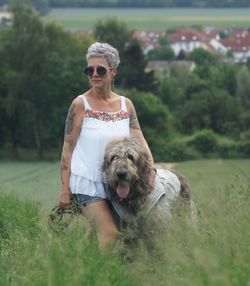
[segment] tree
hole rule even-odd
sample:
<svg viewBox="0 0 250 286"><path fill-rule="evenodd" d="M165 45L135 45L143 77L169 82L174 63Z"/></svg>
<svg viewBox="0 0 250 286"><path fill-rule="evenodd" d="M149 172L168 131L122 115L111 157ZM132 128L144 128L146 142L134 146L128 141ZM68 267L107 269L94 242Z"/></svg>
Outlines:
<svg viewBox="0 0 250 286"><path fill-rule="evenodd" d="M104 42L106 42L110 44L116 48L119 52L121 60L121 63L124 56L126 44L129 42L132 36L132 32L128 29L125 23L121 21L114 17L111 18L107 17L109 18L102 19L98 21L97 22L94 28L94 35L97 41Z"/></svg>
<svg viewBox="0 0 250 286"><path fill-rule="evenodd" d="M162 154L161 150L166 144L166 138L168 137L169 125L169 111L167 107L163 104L162 100L149 92L145 92L139 91L135 89L131 89L123 93L132 100L137 112L138 117L141 128L148 143L155 159L158 160L162 160L161 154Z"/></svg>
<svg viewBox="0 0 250 286"><path fill-rule="evenodd" d="M9 117L14 120L15 126L12 137L12 142L16 142L26 147L32 148L36 147L39 158L43 158L44 149L46 146L57 145L59 141L58 137L62 130L65 121L61 121L63 112L63 119L66 114L65 106L69 104L73 95L74 97L81 92L82 87L87 86L87 78L80 77L83 61L82 56L86 47L86 43L80 47L79 42L73 35L52 24L43 25L38 16L30 7L22 5L18 5L13 7L15 15L13 25L10 32L8 43L5 50L8 69L6 76L7 89L5 101L5 109ZM14 148L18 148L17 144L13 144Z"/></svg>
<svg viewBox="0 0 250 286"><path fill-rule="evenodd" d="M249 110L250 106L250 73L246 66L243 66L239 71L236 77L237 84L236 93L236 94L241 101L243 107Z"/></svg>
<svg viewBox="0 0 250 286"><path fill-rule="evenodd" d="M106 18L102 20L99 20L95 26L94 30L94 34L97 40L97 41L106 42L112 45L119 51L119 55L121 60L121 65L118 69L118 74L116 78L116 85L117 85L123 88L131 88L135 87L141 90L152 90L154 86L154 81L153 72L148 73L145 71L147 63L139 42L135 39L132 38L132 32L128 28L125 23L119 21L115 18Z"/></svg>
<svg viewBox="0 0 250 286"><path fill-rule="evenodd" d="M42 26L37 19L37 15L35 15L29 6L18 3L12 7L15 16L13 23L5 49L6 57L6 62L8 67L6 77L7 91L5 101L5 107L6 113L9 119L9 126L13 150L13 155L17 157L17 149L20 142L20 135L21 127L25 125L25 118L29 116L33 117L32 119L35 120L32 113L27 111L30 109L32 95L31 95L33 86L32 82L37 76L36 68L39 68L39 58L44 56L43 55L44 38L41 38ZM30 97L29 101L26 99Z"/></svg>
<svg viewBox="0 0 250 286"><path fill-rule="evenodd" d="M238 66L234 64L228 63L221 63L220 65L216 65L211 68L211 84L216 86L221 89L226 89L229 94L233 96L235 95L237 86L236 77L238 69Z"/></svg>
<svg viewBox="0 0 250 286"><path fill-rule="evenodd" d="M161 47L150 50L147 56L149 60L173 60L175 56L175 55L171 47L166 45L165 46L161 46Z"/></svg>
<svg viewBox="0 0 250 286"><path fill-rule="evenodd" d="M210 88L211 84L208 78L207 79L201 78L195 73L190 73L186 81L187 82L185 90L186 98L187 99L191 99L193 96L194 95Z"/></svg>
<svg viewBox="0 0 250 286"><path fill-rule="evenodd" d="M193 95L192 99L185 102L184 102L183 106L180 110L177 115L179 117L182 124L182 132L190 134L191 133L197 130L204 129L209 129L211 126L210 110L209 101L210 92L208 91L202 91L194 95L193 93Z"/></svg>
<svg viewBox="0 0 250 286"><path fill-rule="evenodd" d="M147 62L143 53L141 47L137 39L132 39L126 46L124 57L124 63L121 69L121 86L124 88L136 88L140 90L151 91L154 89L154 75L153 71L147 72L146 71Z"/></svg>
<svg viewBox="0 0 250 286"><path fill-rule="evenodd" d="M25 5L25 4L29 6L30 5L32 5L37 11L43 15L47 13L49 9L49 1L47 0L9 0L10 7L21 6Z"/></svg>
<svg viewBox="0 0 250 286"><path fill-rule="evenodd" d="M230 96L226 90L219 89L215 87L211 89L209 101L210 105L210 110L211 126L212 130L218 133L233 136L238 136L240 131L239 128L239 117L241 110L238 99L237 98Z"/></svg>
<svg viewBox="0 0 250 286"><path fill-rule="evenodd" d="M217 133L222 134L228 134L230 135L238 133L240 107L237 99L229 95L226 91L216 88L212 88L209 90L204 90L196 94L194 94L190 100L186 101L183 107L178 114L184 128L183 131L187 133L191 133L197 130L204 129L210 129Z"/></svg>
<svg viewBox="0 0 250 286"><path fill-rule="evenodd" d="M202 48L198 48L189 53L188 58L188 59L193 61L198 65L211 64L209 65L214 64L217 62L217 58L215 55L208 51Z"/></svg>
<svg viewBox="0 0 250 286"><path fill-rule="evenodd" d="M8 134L8 130L6 122L7 120L7 116L5 108L4 109L6 95L7 91L6 80L6 76L8 72L8 71L5 59L6 57L6 51L5 47L7 40L8 34L5 32L8 32L4 29L0 30L0 44L1 42L0 49L0 59L1 57L0 66L0 75L1 73L0 80L0 130L0 146L2 146L7 138Z"/></svg>

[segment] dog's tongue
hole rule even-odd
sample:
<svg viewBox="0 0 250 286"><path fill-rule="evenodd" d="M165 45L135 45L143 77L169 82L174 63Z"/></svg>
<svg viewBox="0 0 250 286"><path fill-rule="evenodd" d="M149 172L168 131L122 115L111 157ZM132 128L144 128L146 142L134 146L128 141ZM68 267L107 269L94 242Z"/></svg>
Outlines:
<svg viewBox="0 0 250 286"><path fill-rule="evenodd" d="M127 186L118 185L117 189L117 193L119 197L120 198L122 199L127 197L129 192L129 187Z"/></svg>

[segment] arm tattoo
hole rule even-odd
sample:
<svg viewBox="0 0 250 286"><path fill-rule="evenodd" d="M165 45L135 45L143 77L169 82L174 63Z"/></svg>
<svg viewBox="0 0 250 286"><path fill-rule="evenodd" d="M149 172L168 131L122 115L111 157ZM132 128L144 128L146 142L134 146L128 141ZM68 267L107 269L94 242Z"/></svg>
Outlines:
<svg viewBox="0 0 250 286"><path fill-rule="evenodd" d="M63 174L64 171L68 170L68 166L65 156L62 156L61 163L61 181L62 185L64 185Z"/></svg>
<svg viewBox="0 0 250 286"><path fill-rule="evenodd" d="M65 130L65 134L67 134L67 135L71 133L73 129L74 123L74 118L76 114L75 113L75 104L73 103L70 107L70 109L69 109L66 121Z"/></svg>
<svg viewBox="0 0 250 286"><path fill-rule="evenodd" d="M64 156L63 155L61 162L61 168L63 171L68 169L68 165L66 160Z"/></svg>
<svg viewBox="0 0 250 286"><path fill-rule="evenodd" d="M140 126L137 118L136 111L133 109L132 109L130 114L129 127L132 129L140 130Z"/></svg>

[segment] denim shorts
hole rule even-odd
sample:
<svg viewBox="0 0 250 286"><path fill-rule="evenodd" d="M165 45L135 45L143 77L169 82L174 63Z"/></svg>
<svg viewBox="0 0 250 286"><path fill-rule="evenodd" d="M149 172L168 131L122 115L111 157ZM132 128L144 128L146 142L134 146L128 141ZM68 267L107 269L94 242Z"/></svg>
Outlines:
<svg viewBox="0 0 250 286"><path fill-rule="evenodd" d="M105 199L100 197L87 195L83 194L73 194L73 198L76 203L77 204L84 207L92 203L94 203L100 201L104 201Z"/></svg>

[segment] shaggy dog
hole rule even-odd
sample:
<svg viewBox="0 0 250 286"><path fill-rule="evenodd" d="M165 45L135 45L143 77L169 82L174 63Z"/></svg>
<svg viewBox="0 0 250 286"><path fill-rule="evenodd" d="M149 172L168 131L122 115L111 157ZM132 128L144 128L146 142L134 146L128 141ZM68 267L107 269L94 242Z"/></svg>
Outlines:
<svg viewBox="0 0 250 286"><path fill-rule="evenodd" d="M175 171L160 169L156 170L156 177L153 191L148 192L148 177L150 170L150 166L145 149L139 144L137 140L132 138L122 138L124 139L111 141L106 147L103 167L106 175L108 186L108 195L114 214L116 220L120 229L131 225L133 229L133 236L146 238L149 242L155 234L166 230L168 220L172 215L175 209L178 214L185 213L192 219L194 215L194 207L189 186L185 177Z"/></svg>

